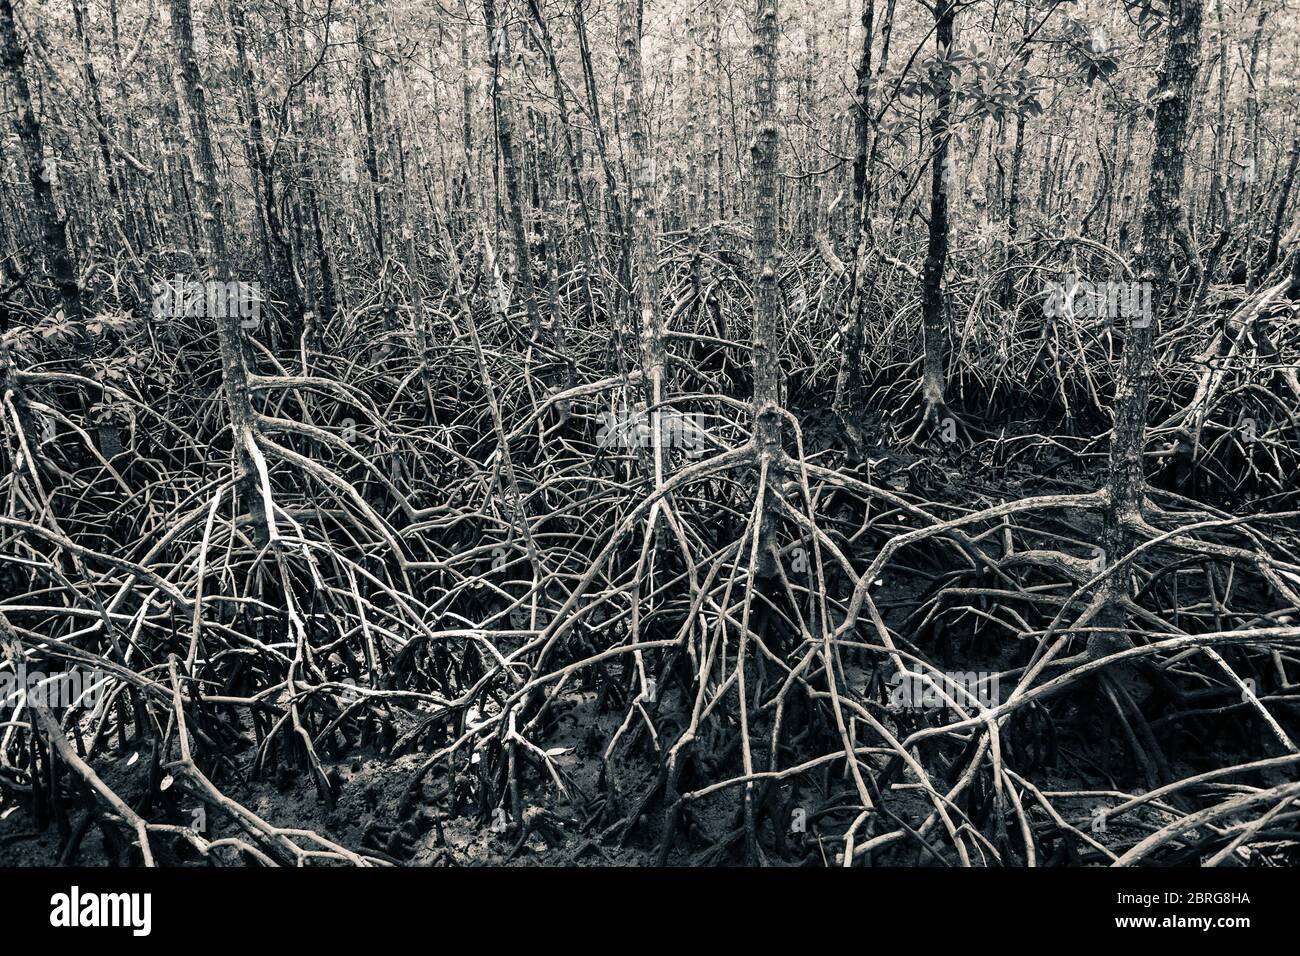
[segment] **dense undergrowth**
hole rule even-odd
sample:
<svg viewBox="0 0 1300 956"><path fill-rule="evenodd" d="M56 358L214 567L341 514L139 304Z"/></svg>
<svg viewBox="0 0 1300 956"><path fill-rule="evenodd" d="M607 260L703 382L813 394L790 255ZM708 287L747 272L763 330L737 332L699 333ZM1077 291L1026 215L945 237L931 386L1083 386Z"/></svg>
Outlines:
<svg viewBox="0 0 1300 956"><path fill-rule="evenodd" d="M11 309L5 391L0 567L3 640L9 666L94 673L98 691L67 707L11 697L0 725L0 854L34 843L63 862L454 862L514 858L608 861L926 864L1297 863L1297 642L1300 638L1300 445L1297 290L1283 268L1254 289L1213 283L1192 312L1193 284L1161 328L1148 445L1151 504L1140 547L1126 556L1099 553L1109 401L1125 330L1102 319L1043 315L1040 276L1105 269L1066 243L1027 242L997 271L955 252L949 294L948 422L918 430L919 298L906 247L871 260L861 399L867 444L850 450L823 397L832 392L849 282L812 253L787 256L780 280L786 385L782 459L766 461L751 442L748 274L720 228L664 250L660 271L670 359L664 394L698 441L667 448L659 479L648 448L609 440L608 423L646 399L638 377L610 348L611 302L588 323L579 282L558 286L567 362L530 342L517 301L503 308L475 237L426 253L419 335L406 275L389 270L344 290L347 306L307 335L274 303L246 340L262 497L273 533L266 542L236 502L216 334L205 318L158 320L103 281L91 284L93 356L78 351L60 322L35 305ZM1108 576L1131 580L1129 648L1102 657L1089 650ZM759 554L760 496L776 495L776 554ZM316 792L317 814L264 799L271 785ZM155 263L158 277L194 268L182 257ZM975 672L979 686L942 677Z"/></svg>

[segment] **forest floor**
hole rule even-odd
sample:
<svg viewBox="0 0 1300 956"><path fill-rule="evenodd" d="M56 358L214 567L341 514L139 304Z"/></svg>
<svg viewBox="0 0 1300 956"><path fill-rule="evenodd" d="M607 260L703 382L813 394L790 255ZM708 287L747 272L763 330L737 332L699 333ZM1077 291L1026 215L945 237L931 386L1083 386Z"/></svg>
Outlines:
<svg viewBox="0 0 1300 956"><path fill-rule="evenodd" d="M653 786L661 755L647 737L612 760L619 788L606 794L602 749L622 720L621 709L594 685L570 690L554 706L548 732L537 741L559 775L550 781L525 773L527 809L520 829L475 800L477 752L463 772L428 774L415 794L408 789L427 754L391 740L417 736L419 720L408 713L381 740L364 742L342 757L321 753L321 765L334 787L334 802L321 799L308 773L283 766L257 775L251 768L253 752L234 753L224 792L252 812L286 830L312 831L375 858L411 866L653 865L662 829L658 814L642 815L630 828L609 827L612 800L632 805L638 793ZM1103 476L1069 456L1059 456L1055 466L992 467L963 453L960 447L936 443L931 448L875 446L867 455L873 481L935 502L983 505L1030 495L1070 493L1096 486ZM1033 768L1038 789L1059 796L1056 807L1077 829L1088 830L1099 792L1122 795L1139 770L1125 753L1109 715L1072 702L1044 727L1031 728L1031 752L1019 754L1021 772ZM772 832L779 815L770 815L759 837L783 852L764 859L776 865L826 866L842 861L843 833L854 814L825 800L836 788L825 773L822 780L782 786L783 805L809 808L806 825L783 833ZM740 863L744 854L735 840L738 817L734 798L720 790L717 795L694 802L666 861L671 865ZM1236 722L1223 722L1219 732L1190 739L1183 728L1166 737L1156 720L1156 733L1171 754L1170 769L1177 780L1239 761L1259 740ZM90 762L100 777L129 802L183 823L198 811L183 798L147 799L148 752L128 746L101 753ZM59 858L68 833L58 825L36 830L29 807L12 804L0 816L0 865L47 865ZM936 661L985 672L1008 671L1020 650L977 626L961 639L937 630L927 646ZM909 619L932 597L942 568L926 572L903 568L878 582L872 597L890 631L906 632ZM1089 831L1092 838L1119 851L1177 816L1150 805ZM102 828L89 828L77 844L75 863L92 866L121 864L121 848L107 845ZM851 658L846 667L847 680L868 698L882 677L872 668ZM923 819L927 800L919 793L894 805L893 813ZM239 828L204 814L207 839L240 836ZM1046 844L1050 863L1079 862L1066 840ZM940 780L954 772L951 756L938 752L925 770ZM1152 688L1136 673L1118 677L1137 700L1149 696ZM174 841L175 865L205 865L183 840ZM900 737L917 726L913 717L896 712L888 728ZM1263 771L1261 783L1278 787L1294 777L1287 768ZM918 849L895 862L940 866L943 861ZM824 424L824 415L814 409L804 416L813 437ZM1088 557L1087 537L1059 547ZM1276 863L1300 863L1293 849L1276 857ZM1100 532L1081 514L1082 530ZM849 771L841 766L839 783L846 786ZM862 516L841 515L849 525ZM1300 533L1290 543L1300 550Z"/></svg>

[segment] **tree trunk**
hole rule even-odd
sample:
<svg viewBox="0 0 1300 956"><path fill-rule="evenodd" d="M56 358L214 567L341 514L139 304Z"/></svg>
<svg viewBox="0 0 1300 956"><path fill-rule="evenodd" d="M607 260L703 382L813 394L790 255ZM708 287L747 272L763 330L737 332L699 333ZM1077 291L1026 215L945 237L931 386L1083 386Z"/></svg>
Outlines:
<svg viewBox="0 0 1300 956"><path fill-rule="evenodd" d="M857 86L854 109L855 151L853 182L852 233L854 256L851 271L848 313L841 329L841 354L833 401L835 411L851 455L855 458L860 453L863 440L861 424L863 324L865 317L863 288L869 226L871 104L872 45L874 37L874 0L864 0L861 18L863 33L861 52L856 72Z"/></svg>
<svg viewBox="0 0 1300 956"><path fill-rule="evenodd" d="M922 274L922 305L924 350L922 392L925 420L933 424L944 407L946 344L946 329L943 281L948 249L948 192L951 109L950 74L941 71L936 83L936 112L931 124L931 190L927 253ZM936 33L936 53L941 58L949 57L952 46L955 11L954 0L937 0L935 11Z"/></svg>
<svg viewBox="0 0 1300 956"><path fill-rule="evenodd" d="M375 111L375 95L372 73L371 53L368 47L368 31L358 27L358 59L361 82L361 100L365 139L363 151L373 212L373 238L379 267L382 272L385 259L385 227L383 215L383 199L377 148L379 132L376 128ZM368 23L370 13L367 9L364 14Z"/></svg>
<svg viewBox="0 0 1300 956"><path fill-rule="evenodd" d="M93 352L93 341L84 327L82 295L68 246L65 220L58 206L53 190L54 170L46 164L45 145L40 124L33 111L25 73L25 54L18 38L11 0L0 0L0 60L14 90L15 123L27 168L27 176L41 223L44 250L59 296L62 309L80 353L87 360Z"/></svg>
<svg viewBox="0 0 1300 956"><path fill-rule="evenodd" d="M549 28L538 0L529 0L530 11L539 31L540 44L552 78L557 107L557 117L565 151L566 167L569 173L570 183L582 217L582 227L579 231L579 250L582 273L581 277L588 324L594 328L596 321L595 301L592 286L596 260L594 230L586 192L582 182L573 137L565 89L557 62Z"/></svg>
<svg viewBox="0 0 1300 956"><path fill-rule="evenodd" d="M643 85L640 24L635 0L620 0L618 8L618 45L622 92L622 127L627 133L630 146L631 176L631 241L636 283L639 288L641 361L647 400L653 410L650 422L656 483L662 483L663 471L659 404L663 398L663 380L666 364L663 323L660 305L657 246L657 213L655 199L656 169L643 110Z"/></svg>
<svg viewBox="0 0 1300 956"><path fill-rule="evenodd" d="M236 56L236 68L245 109L249 150L254 161L252 176L259 204L265 215L271 255L269 278L288 303L293 314L301 313L302 306L296 285L292 279L292 258L289 241L280 218L272 165L266 151L260 104L254 92L257 85L246 51L247 26L243 9L238 0L232 0L229 7L229 15Z"/></svg>
<svg viewBox="0 0 1300 956"><path fill-rule="evenodd" d="M1294 183L1296 178L1298 161L1300 161L1300 136L1295 136L1291 145L1287 171L1278 201L1269 235L1269 244L1265 259L1260 268L1258 277L1261 282L1278 260L1281 232Z"/></svg>
<svg viewBox="0 0 1300 956"><path fill-rule="evenodd" d="M513 104L509 79L511 68L508 62L502 68L501 57L506 51L506 29L504 23L498 23L494 0L483 0L488 48L488 60L491 72L491 93L496 115L496 132L509 207L509 221L515 249L515 271L528 317L531 338L534 343L540 342L542 333L540 312L538 308L516 152Z"/></svg>
<svg viewBox="0 0 1300 956"><path fill-rule="evenodd" d="M1174 235L1180 215L1181 192L1184 175L1186 129L1193 87L1197 74L1202 13L1201 0L1172 0L1169 12L1167 43L1155 96L1154 146L1147 197L1143 210L1136 271L1141 281L1150 283L1154 314L1130 323L1114 399L1114 424L1109 448L1108 475L1109 500L1102 532L1106 561L1121 560L1135 546L1135 529L1141 524L1145 499L1144 444L1153 343L1158 327L1158 314L1169 280ZM1122 628L1124 617L1117 605L1128 596L1127 572L1106 579L1106 626ZM1089 654L1096 656L1130 645L1123 633L1102 632L1089 639Z"/></svg>
<svg viewBox="0 0 1300 956"><path fill-rule="evenodd" d="M754 321L752 338L754 441L759 458L768 468L769 488L778 481L783 456L782 441L780 344L781 338L778 320L778 263L776 245L777 209L776 182L779 133L776 114L778 42L777 0L757 0L754 23L754 137L751 145L753 194L753 281ZM759 546L760 572L771 572L771 550L775 543L775 509L770 495L764 499Z"/></svg>
<svg viewBox="0 0 1300 956"><path fill-rule="evenodd" d="M178 61L177 82L189 115L190 142L199 204L199 252L209 282L231 282L225 230L224 202L218 189L217 168L207 113L205 89L202 84L194 48L191 0L169 0L172 36ZM236 488L241 509L253 518L253 537L259 548L269 542L271 517L260 489L259 472L266 467L256 446L257 430L250 397L239 314L225 307L216 318L225 395L230 418L233 452L236 465Z"/></svg>

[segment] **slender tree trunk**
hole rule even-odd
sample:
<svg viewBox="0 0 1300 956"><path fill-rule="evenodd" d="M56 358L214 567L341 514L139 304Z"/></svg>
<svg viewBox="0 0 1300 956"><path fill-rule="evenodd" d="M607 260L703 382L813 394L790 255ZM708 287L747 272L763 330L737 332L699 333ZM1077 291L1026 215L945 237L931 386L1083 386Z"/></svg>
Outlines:
<svg viewBox="0 0 1300 956"><path fill-rule="evenodd" d="M184 146L180 142L182 132L179 99L173 78L164 59L159 59L156 68L162 116L160 126L164 169L170 193L172 226L164 237L190 248L197 248L199 229L192 196L187 186L189 163ZM179 224L174 223L179 218Z"/></svg>
<svg viewBox="0 0 1300 956"><path fill-rule="evenodd" d="M560 133L564 146L565 158L571 186L582 217L582 227L579 231L579 251L582 274L581 278L589 327L594 327L596 320L595 300L592 285L596 261L594 229L586 191L582 182L564 85L559 69L549 28L538 0L529 0L530 11L538 27L540 44L552 78Z"/></svg>
<svg viewBox="0 0 1300 956"><path fill-rule="evenodd" d="M236 58L236 68L246 116L248 142L254 165L252 176L260 207L265 215L271 255L269 278L296 315L302 308L296 284L292 279L292 259L289 240L280 217L272 166L266 150L260 104L254 91L257 85L246 49L248 31L242 4L236 0L230 0L229 14Z"/></svg>
<svg viewBox="0 0 1300 956"><path fill-rule="evenodd" d="M630 288L630 247L625 237L622 206L619 198L620 188L609 158L608 144L603 126L595 77L586 31L586 17L583 6L584 0L574 0L573 17L589 110L596 147L603 173L605 186L605 215L610 235L618 237L616 273L619 280L615 288L612 309L614 315L622 315L624 290ZM621 334L619 322L615 321L613 335L614 350L618 358L620 372L626 371L632 346Z"/></svg>
<svg viewBox="0 0 1300 956"><path fill-rule="evenodd" d="M870 168L872 46L874 38L874 0L864 0L861 17L863 32L861 52L856 70L857 86L854 108L855 154L853 177L852 235L854 254L851 271L848 313L841 329L841 354L833 401L835 411L851 455L857 457L863 441L861 426L863 323L865 319L863 287L870 222L869 218Z"/></svg>
<svg viewBox="0 0 1300 956"><path fill-rule="evenodd" d="M491 94L496 114L496 132L509 207L509 221L515 249L515 271L528 317L531 337L534 343L540 343L542 332L540 311L538 307L532 262L530 253L519 168L516 155L514 108L509 78L512 71L508 62L502 69L501 55L506 51L506 24L498 22L494 0L483 0L488 50L488 61L491 72Z"/></svg>
<svg viewBox="0 0 1300 956"><path fill-rule="evenodd" d="M951 111L951 94L949 74L941 71L936 90L936 113L931 123L931 190L927 253L922 274L922 303L924 346L922 393L925 419L933 424L944 407L946 344L947 337L943 283L948 247L948 194ZM954 0L935 0L936 54L945 59L951 53L955 12Z"/></svg>
<svg viewBox="0 0 1300 956"><path fill-rule="evenodd" d="M200 254L210 283L232 281L225 231L224 203L218 185L218 173L207 112L206 93L202 83L194 48L191 0L169 0L172 36L178 63L177 81L189 114L190 143L198 195ZM230 419L233 451L236 464L236 488L241 509L252 517L254 539L260 548L269 541L271 517L261 491L259 473L266 468L257 445L257 426L251 402L239 314L225 307L216 318L222 366L223 384Z"/></svg>
<svg viewBox="0 0 1300 956"><path fill-rule="evenodd" d="M1007 206L1008 244L1014 244L1019 235L1019 226L1020 189L1023 169L1026 121L1025 105L1021 103L1016 112L1015 132ZM1031 55L1029 45L1028 22L1028 12L1022 31L1022 50L1020 62L1022 69L1027 66Z"/></svg>
<svg viewBox="0 0 1300 956"><path fill-rule="evenodd" d="M686 15L686 38L685 129L684 143L687 153L686 194L686 228L692 237L697 236L701 215L700 171L699 164L700 152L699 131L697 73L698 41L695 18L689 11Z"/></svg>
<svg viewBox="0 0 1300 956"><path fill-rule="evenodd" d="M1249 175L1245 184L1247 290L1252 292L1256 285L1254 266L1256 243L1256 216L1261 201L1259 195L1259 184L1262 177L1262 163L1260 153L1260 102L1258 77L1261 41L1269 12L1269 0L1258 0L1258 10L1250 48L1249 64L1246 72L1247 90L1247 130L1245 136L1249 151L1247 157Z"/></svg>
<svg viewBox="0 0 1300 956"><path fill-rule="evenodd" d="M870 189L869 142L871 131L871 90L872 48L874 37L874 18L875 0L863 0L861 19L863 34L861 50L856 72L857 83L854 107L855 144L853 206L856 229L860 229L864 221L868 193Z"/></svg>
<svg viewBox="0 0 1300 956"><path fill-rule="evenodd" d="M117 168L109 143L109 129L100 91L100 81L94 66L87 20L86 0L73 0L74 24L84 59L82 65L84 81L90 96L91 106L96 122L96 141L107 188L109 210L107 216L109 227L102 239L109 249L120 240L138 273L142 271L126 229L126 217L121 197ZM126 283L131 298L134 304L143 298L135 282Z"/></svg>
<svg viewBox="0 0 1300 956"><path fill-rule="evenodd" d="M1114 424L1109 448L1108 477L1109 500L1103 528L1103 545L1108 562L1120 560L1135 546L1135 529L1142 524L1145 501L1144 445L1153 342L1157 331L1160 305L1169 283L1174 234L1178 224L1185 163L1184 151L1191 97L1198 69L1200 33L1202 14L1201 0L1171 0L1165 52L1153 101L1157 104L1149 185L1141 221L1141 236L1135 271L1143 282L1150 283L1154 314L1131 321L1121 363L1114 402ZM1125 619L1118 606L1127 596L1128 572L1106 579L1106 626L1120 629ZM1129 645L1128 639L1120 632L1100 632L1089 639L1089 653L1097 656Z"/></svg>
<svg viewBox="0 0 1300 956"><path fill-rule="evenodd" d="M717 195L717 217L719 221L724 220L727 214L726 187L724 165L725 141L725 120L723 108L723 86L721 17L720 8L721 0L715 0L711 3L712 25L711 38L712 42L715 121L711 126L711 139L716 171Z"/></svg>
<svg viewBox="0 0 1300 956"><path fill-rule="evenodd" d="M52 181L57 175L47 164L42 128L33 111L25 71L25 55L18 36L11 0L0 0L0 61L14 91L15 124L27 168L27 177L42 228L43 249L59 294L60 304L81 356L88 359L93 352L93 342L84 325L82 296L68 245L66 222L55 198Z"/></svg>
<svg viewBox="0 0 1300 956"><path fill-rule="evenodd" d="M1205 218L1206 229L1220 217L1220 198L1224 190L1223 170L1227 160L1227 85L1229 64L1228 59L1227 34L1224 23L1223 10L1223 0L1216 0L1216 18L1218 30L1217 82L1217 113L1210 185ZM1219 228L1228 228L1229 224L1225 215Z"/></svg>
<svg viewBox="0 0 1300 956"><path fill-rule="evenodd" d="M1291 146L1287 171L1281 190L1269 235L1269 244L1265 259L1260 268L1258 278L1262 281L1278 260L1281 233L1297 172L1297 165L1300 160L1300 136L1294 136Z"/></svg>
<svg viewBox="0 0 1300 956"><path fill-rule="evenodd" d="M367 172L368 187L373 211L372 233L379 266L381 272L385 261L385 227L383 213L384 206L379 168L377 140L380 134L376 127L376 111L371 52L368 46L368 30L364 27L358 27L358 56L361 84L361 101L365 140L363 147L364 160ZM363 14L368 24L370 11L366 10Z"/></svg>
<svg viewBox="0 0 1300 956"><path fill-rule="evenodd" d="M662 484L664 455L661 445L660 412L657 407L663 399L663 380L667 361L660 301L657 246L658 237L655 195L656 169L643 109L643 83L640 24L635 0L620 0L618 8L618 46L622 91L622 127L627 133L631 149L631 241L636 282L639 288L641 363L648 403L652 409L650 426L652 435L656 484Z"/></svg>
<svg viewBox="0 0 1300 956"><path fill-rule="evenodd" d="M778 268L776 241L777 215L776 179L779 132L776 111L778 74L778 35L777 0L757 0L754 22L754 137L751 144L753 195L753 282L754 320L752 346L753 378L753 412L755 420L755 446L761 461L767 464L769 484L777 481L783 455L782 445L781 388ZM760 568L768 568L775 534L774 510L766 499L760 538Z"/></svg>

